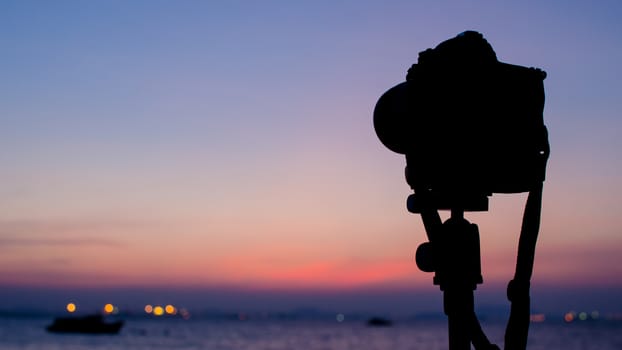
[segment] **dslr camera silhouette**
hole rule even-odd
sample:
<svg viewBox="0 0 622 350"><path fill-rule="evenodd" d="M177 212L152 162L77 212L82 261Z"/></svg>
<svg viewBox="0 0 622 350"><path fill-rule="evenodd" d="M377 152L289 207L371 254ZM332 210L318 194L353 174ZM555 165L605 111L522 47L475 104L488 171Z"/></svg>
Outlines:
<svg viewBox="0 0 622 350"><path fill-rule="evenodd" d="M406 156L406 180L416 194L408 202L410 212L420 213L422 196L437 209L461 208L467 211L487 211L488 197L495 193L513 193L526 192L544 181L546 164L549 154L547 130L543 121L544 95L543 81L547 74L542 70L500 62L491 46L479 32L467 31L419 54L418 61L408 71L406 81L395 86L382 95L376 105L373 118L375 131L381 142L389 149Z"/></svg>

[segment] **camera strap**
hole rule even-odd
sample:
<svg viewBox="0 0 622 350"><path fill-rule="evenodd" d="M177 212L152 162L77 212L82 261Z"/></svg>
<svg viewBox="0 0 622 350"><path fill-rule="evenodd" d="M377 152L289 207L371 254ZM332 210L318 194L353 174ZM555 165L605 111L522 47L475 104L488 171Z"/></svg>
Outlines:
<svg viewBox="0 0 622 350"><path fill-rule="evenodd" d="M508 299L511 303L511 309L505 336L505 350L521 350L526 349L530 319L530 282L532 275L535 256L535 249L539 231L541 218L542 197L543 185L541 182L529 192L525 207L519 241L516 268L513 280L508 283L507 294Z"/></svg>

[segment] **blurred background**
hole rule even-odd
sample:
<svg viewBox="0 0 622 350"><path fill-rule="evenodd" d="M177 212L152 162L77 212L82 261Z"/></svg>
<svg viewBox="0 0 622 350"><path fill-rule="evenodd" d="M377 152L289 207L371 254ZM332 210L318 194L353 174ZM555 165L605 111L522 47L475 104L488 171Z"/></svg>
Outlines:
<svg viewBox="0 0 622 350"><path fill-rule="evenodd" d="M441 311L441 296L430 275L417 270L413 252L426 237L419 217L406 211L405 200L411 192L403 177L404 158L381 146L372 127L372 111L382 92L405 79L407 69L416 62L418 53L468 29L482 32L503 62L538 67L547 71L545 117L552 148L544 190L543 217L533 280L534 308L552 313L578 309L622 312L621 160L622 60L622 4L618 1L524 1L512 3L493 1L260 1L136 1L0 1L0 291L0 309L64 309L69 299L97 305L104 300L137 308L159 299L199 307L258 310L288 309L301 306L393 312ZM479 305L505 305L505 285L512 277L525 195L494 195L488 212L466 215L481 228L483 283L475 294Z"/></svg>

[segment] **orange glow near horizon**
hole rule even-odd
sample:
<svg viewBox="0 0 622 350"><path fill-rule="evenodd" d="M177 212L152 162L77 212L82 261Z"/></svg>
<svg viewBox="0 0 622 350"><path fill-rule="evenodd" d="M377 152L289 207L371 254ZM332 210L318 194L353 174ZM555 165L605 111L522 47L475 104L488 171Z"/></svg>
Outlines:
<svg viewBox="0 0 622 350"><path fill-rule="evenodd" d="M1 277L24 285L98 287L129 286L155 286L173 283L182 286L232 286L297 289L314 288L330 289L351 288L363 288L369 286L407 287L429 285L433 275L419 271L412 257L416 244L411 247L403 246L403 251L374 259L356 259L348 260L330 255L310 258L312 252L296 251L290 256L291 250L274 250L253 255L244 253L235 257L220 258L216 260L180 260L173 265L162 266L155 270L151 266L158 266L156 261L138 264L122 259L101 261L98 265L88 264L71 268L50 278L45 275L30 275L26 272ZM598 255L604 249L587 245L575 247L563 244L550 247L545 242L538 245L534 270L534 280L568 286L588 283L603 284L605 280L614 285L620 281L608 277L609 254ZM482 269L485 283L506 283L511 278L515 263L515 249L510 245L504 250L491 251L493 247L482 248ZM578 265L574 262L578 257L584 262ZM114 270L115 274L107 274L106 270ZM612 243L608 249L616 248Z"/></svg>
<svg viewBox="0 0 622 350"><path fill-rule="evenodd" d="M408 263L382 262L357 266L326 262L311 263L297 267L285 268L278 270L264 271L262 277L274 283L284 283L293 282L303 285L312 285L314 284L339 286L357 286L391 281L395 279L401 280L406 279L415 272L413 264Z"/></svg>
<svg viewBox="0 0 622 350"><path fill-rule="evenodd" d="M317 288L330 289L377 287L414 287L431 285L432 275L418 270L413 257L417 245L426 240L419 217L400 212L402 208L398 202L395 208L360 228L355 217L339 222L335 217L322 221L320 216L309 226L302 216L291 211L282 212L291 218L280 221L254 213L237 221L232 218L214 218L211 226L201 220L157 226L132 227L105 236L112 241L80 241L80 237L68 234L59 238L71 244L82 244L84 248L67 250L62 244L36 245L20 245L0 256L0 283L29 286L74 287L157 286L170 284L201 287L222 286L293 289ZM568 286L591 284L598 285L619 285L619 280L611 277L611 256L617 256L618 237L612 236L599 242L591 241L589 236L575 236L570 240L553 232L558 229L544 212L542 230L536 253L534 280ZM479 225L482 245L482 270L485 283L507 283L511 278L515 265L518 234L525 196L506 196L492 200L490 213L469 213L467 219ZM17 264L27 251L37 258L28 264ZM257 229L241 240L237 238L253 228ZM46 261L70 261L75 263L50 264ZM218 235L211 234L211 227L216 227ZM166 235L177 230L185 234ZM109 257L114 250L115 259ZM317 215L329 215L321 211Z"/></svg>

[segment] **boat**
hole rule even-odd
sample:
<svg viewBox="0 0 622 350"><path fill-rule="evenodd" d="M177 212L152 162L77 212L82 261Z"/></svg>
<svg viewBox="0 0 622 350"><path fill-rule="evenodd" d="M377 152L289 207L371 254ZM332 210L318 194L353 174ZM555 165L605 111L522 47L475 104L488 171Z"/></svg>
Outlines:
<svg viewBox="0 0 622 350"><path fill-rule="evenodd" d="M105 322L103 315L86 315L88 316L76 317L61 317L55 318L52 324L46 327L47 331L55 333L71 333L94 334L117 334L123 326L124 322L123 320L119 320L110 322Z"/></svg>
<svg viewBox="0 0 622 350"><path fill-rule="evenodd" d="M392 324L393 324L391 320L379 317L372 317L367 321L367 325L369 326L376 327L385 327L392 326Z"/></svg>

